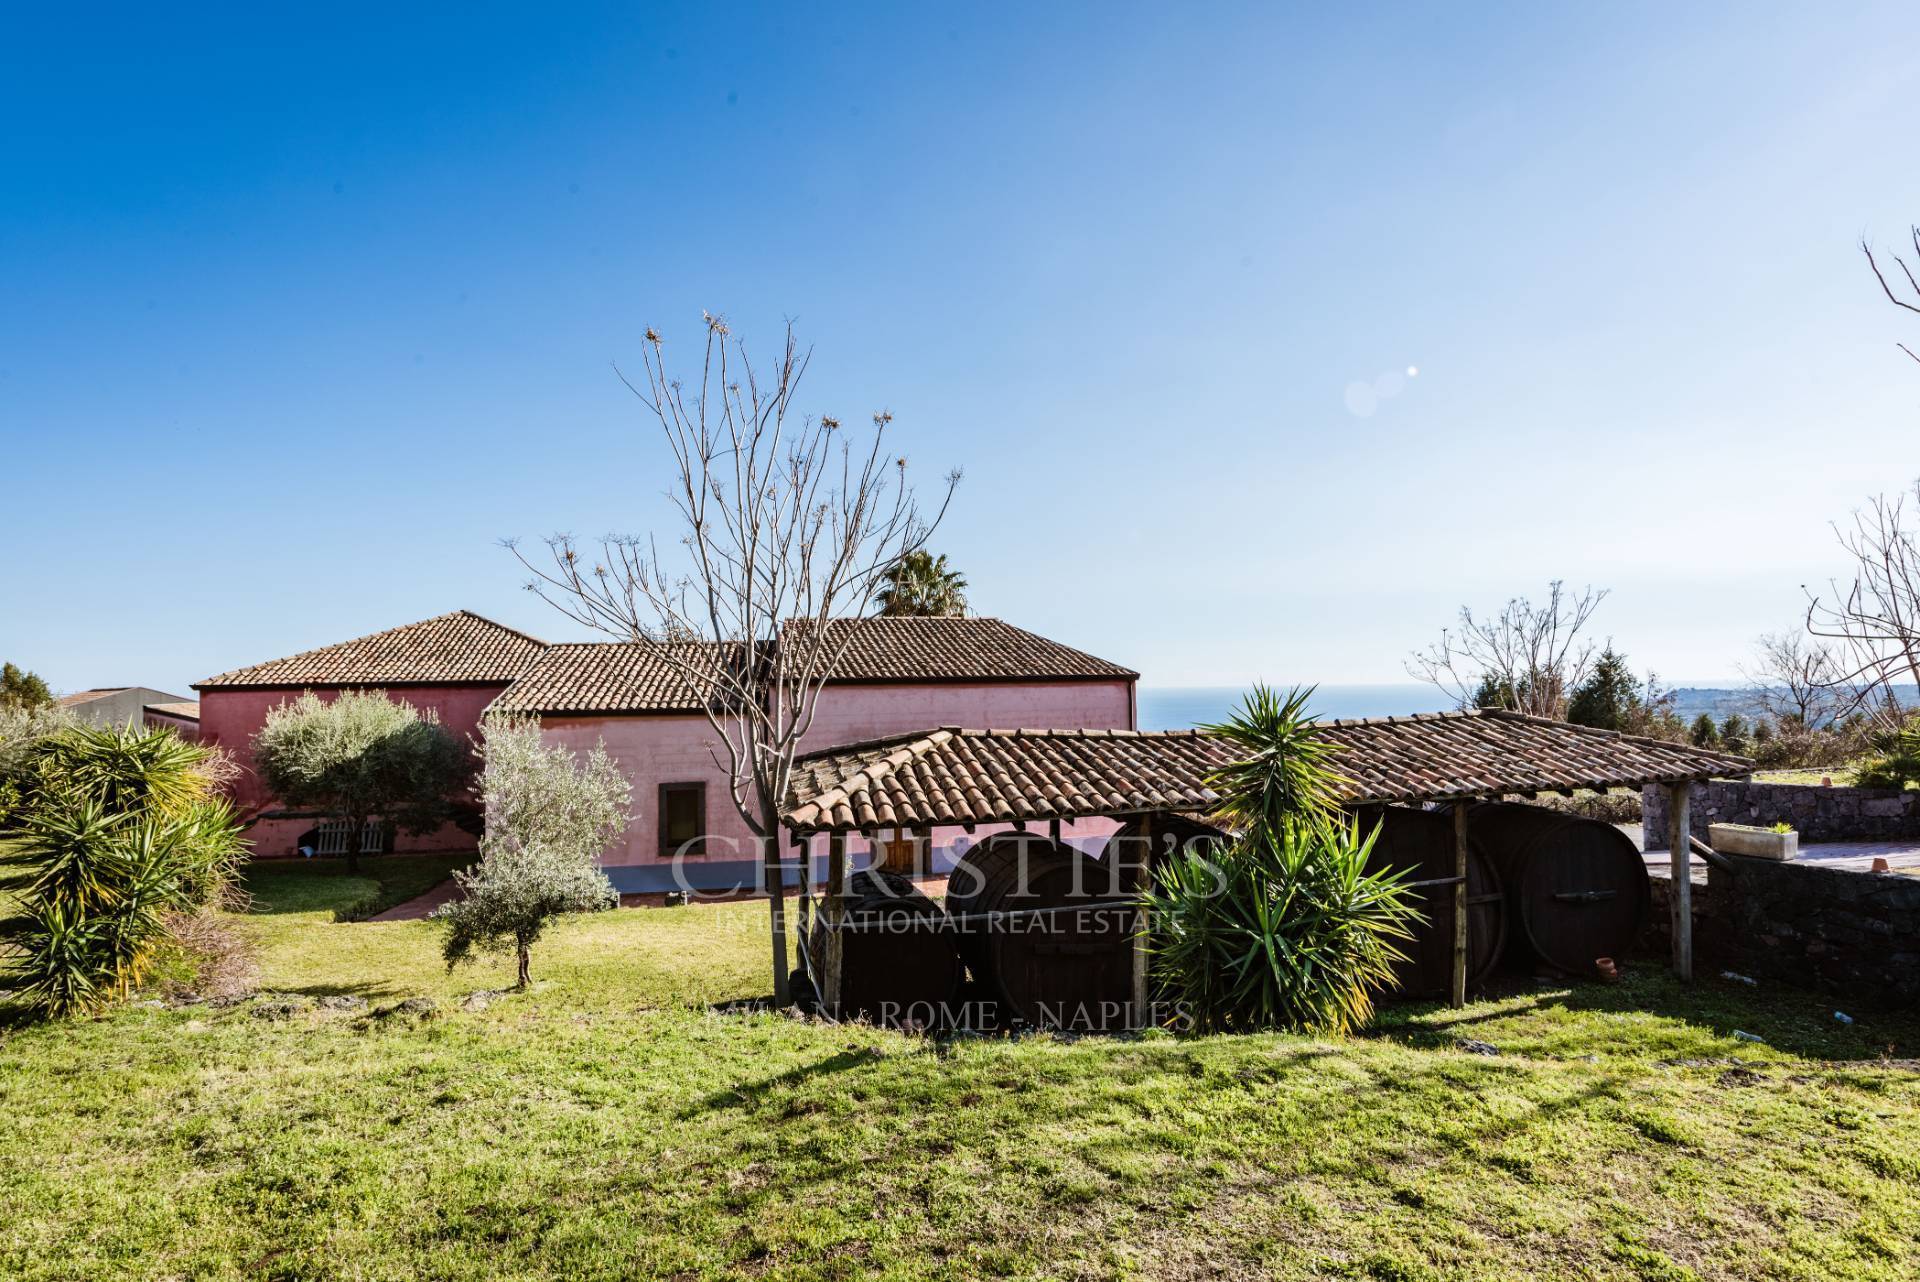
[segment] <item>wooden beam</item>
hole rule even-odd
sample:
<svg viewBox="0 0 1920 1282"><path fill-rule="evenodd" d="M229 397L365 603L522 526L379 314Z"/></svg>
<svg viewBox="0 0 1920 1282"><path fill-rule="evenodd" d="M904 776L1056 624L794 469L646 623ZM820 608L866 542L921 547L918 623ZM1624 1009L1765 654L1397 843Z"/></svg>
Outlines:
<svg viewBox="0 0 1920 1282"><path fill-rule="evenodd" d="M1057 845L1062 841L1062 821L1056 816L1050 821L1049 832L1050 839Z"/></svg>
<svg viewBox="0 0 1920 1282"><path fill-rule="evenodd" d="M1670 926L1673 971L1683 982L1692 980L1693 965L1690 857L1691 853L1690 809L1690 782L1668 784L1669 809L1670 886L1669 890Z"/></svg>
<svg viewBox="0 0 1920 1282"><path fill-rule="evenodd" d="M1452 889L1452 904L1453 918L1450 1002L1455 1009L1466 1005L1468 976L1469 933L1467 880L1469 843L1468 820L1469 803L1461 801L1453 805L1454 883Z"/></svg>
<svg viewBox="0 0 1920 1282"><path fill-rule="evenodd" d="M847 872L845 834L833 833L829 840L827 881L823 901L823 914L827 927L825 957L822 964L823 974L820 992L823 1011L833 1018L839 1018L841 986L844 957L844 924Z"/></svg>
<svg viewBox="0 0 1920 1282"><path fill-rule="evenodd" d="M1130 996L1132 1028L1146 1028L1148 1021L1148 937L1149 923L1146 909L1143 904L1137 911L1131 954L1132 968ZM1155 839L1156 816L1149 812L1140 816L1140 848L1138 861L1123 863L1126 880L1126 890L1136 896L1143 895L1147 888ZM1118 858L1126 860L1128 852L1121 851Z"/></svg>

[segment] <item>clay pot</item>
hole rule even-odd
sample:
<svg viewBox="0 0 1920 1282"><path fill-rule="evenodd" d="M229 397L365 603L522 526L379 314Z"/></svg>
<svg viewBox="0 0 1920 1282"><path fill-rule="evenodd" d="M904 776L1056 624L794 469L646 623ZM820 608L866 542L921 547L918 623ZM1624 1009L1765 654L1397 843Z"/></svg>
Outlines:
<svg viewBox="0 0 1920 1282"><path fill-rule="evenodd" d="M1606 983L1618 982L1620 975L1619 968L1612 957L1602 957L1595 960L1595 970L1599 978Z"/></svg>

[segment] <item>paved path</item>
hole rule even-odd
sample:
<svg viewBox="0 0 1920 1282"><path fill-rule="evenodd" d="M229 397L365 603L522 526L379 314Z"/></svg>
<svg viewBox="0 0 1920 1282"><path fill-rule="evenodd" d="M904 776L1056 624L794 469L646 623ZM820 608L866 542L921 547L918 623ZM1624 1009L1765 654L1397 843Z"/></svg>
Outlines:
<svg viewBox="0 0 1920 1282"><path fill-rule="evenodd" d="M1920 871L1920 846L1910 841L1898 842L1843 842L1806 844L1799 848L1795 863L1862 872L1871 871L1875 858L1884 858L1892 871ZM1670 856L1666 849L1643 853L1650 875L1662 878L1670 877ZM1697 883L1705 881L1707 864L1696 852L1690 859L1690 878Z"/></svg>
<svg viewBox="0 0 1920 1282"><path fill-rule="evenodd" d="M457 888L450 877L420 895L379 913L369 919L374 922L416 920L425 918L432 910L453 899Z"/></svg>

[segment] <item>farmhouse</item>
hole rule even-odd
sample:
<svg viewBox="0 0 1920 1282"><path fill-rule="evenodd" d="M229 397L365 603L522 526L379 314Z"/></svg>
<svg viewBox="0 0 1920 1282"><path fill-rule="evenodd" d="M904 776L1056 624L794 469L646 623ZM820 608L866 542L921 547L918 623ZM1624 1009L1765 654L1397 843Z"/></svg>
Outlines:
<svg viewBox="0 0 1920 1282"><path fill-rule="evenodd" d="M548 740L584 750L601 741L633 780L637 819L604 860L615 886L628 893L674 888L674 856L692 888L713 889L752 883L759 850L734 808L712 728L655 648L646 644L605 642L552 644L465 610L221 674L197 683L203 739L231 751L243 768L234 796L241 808L272 817L278 807L251 770L250 744L270 709L309 689L325 700L347 689L378 689L434 715L456 735L470 737L490 710L537 717ZM833 681L823 692L803 749L810 751L948 724L1127 731L1136 727L1136 672L991 617L840 619L831 626L856 629ZM265 817L250 831L258 855L284 855L321 838L313 818ZM471 834L451 825L425 836L387 835L402 850L457 849L473 843ZM1114 826L1096 819L1075 835L1104 836Z"/></svg>

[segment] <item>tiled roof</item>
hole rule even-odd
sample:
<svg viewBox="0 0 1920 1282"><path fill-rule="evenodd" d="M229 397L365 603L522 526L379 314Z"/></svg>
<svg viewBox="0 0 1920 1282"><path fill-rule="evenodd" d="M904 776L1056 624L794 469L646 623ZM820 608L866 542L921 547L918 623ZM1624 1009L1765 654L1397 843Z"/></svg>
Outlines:
<svg viewBox="0 0 1920 1282"><path fill-rule="evenodd" d="M960 730L950 728L829 749L798 761L786 811L787 823L804 830L988 823L1174 810L1206 812L1219 800L1206 781L1235 751L1226 740L1197 731ZM1350 780L1343 797L1350 803L1417 802L1663 782L1746 773L1752 763L1726 754L1491 710L1321 724L1327 738L1341 749L1333 764Z"/></svg>
<svg viewBox="0 0 1920 1282"><path fill-rule="evenodd" d="M198 701L151 702L144 705L146 711L181 719L198 720L200 715Z"/></svg>
<svg viewBox="0 0 1920 1282"><path fill-rule="evenodd" d="M107 687L90 689L61 696L57 699L57 704L62 707L73 707L118 693L131 687Z"/></svg>
<svg viewBox="0 0 1920 1282"><path fill-rule="evenodd" d="M507 683L545 649L545 642L461 609L412 624L214 676L196 684L194 688L338 686Z"/></svg>
<svg viewBox="0 0 1920 1282"><path fill-rule="evenodd" d="M1134 671L1016 627L995 617L868 617L829 620L829 640L847 644L833 679L844 681L1123 679L1138 677ZM813 626L811 620L789 620L782 636Z"/></svg>
<svg viewBox="0 0 1920 1282"><path fill-rule="evenodd" d="M1753 763L1741 757L1673 742L1629 735L1493 709L1322 723L1328 738L1342 748L1335 765L1351 782L1346 792L1354 803L1428 801L1577 789L1596 789L1750 773Z"/></svg>
<svg viewBox="0 0 1920 1282"><path fill-rule="evenodd" d="M1203 781L1229 759L1222 741L1197 731L1159 733L1107 730L974 730L947 728L827 750L797 761L786 814L789 824L802 829L846 829L901 825L920 826L1090 816L1165 809L1209 811L1220 799Z"/></svg>
<svg viewBox="0 0 1920 1282"><path fill-rule="evenodd" d="M551 646L488 707L490 711L525 714L700 713L702 704L689 693L680 675L656 643L564 643Z"/></svg>

